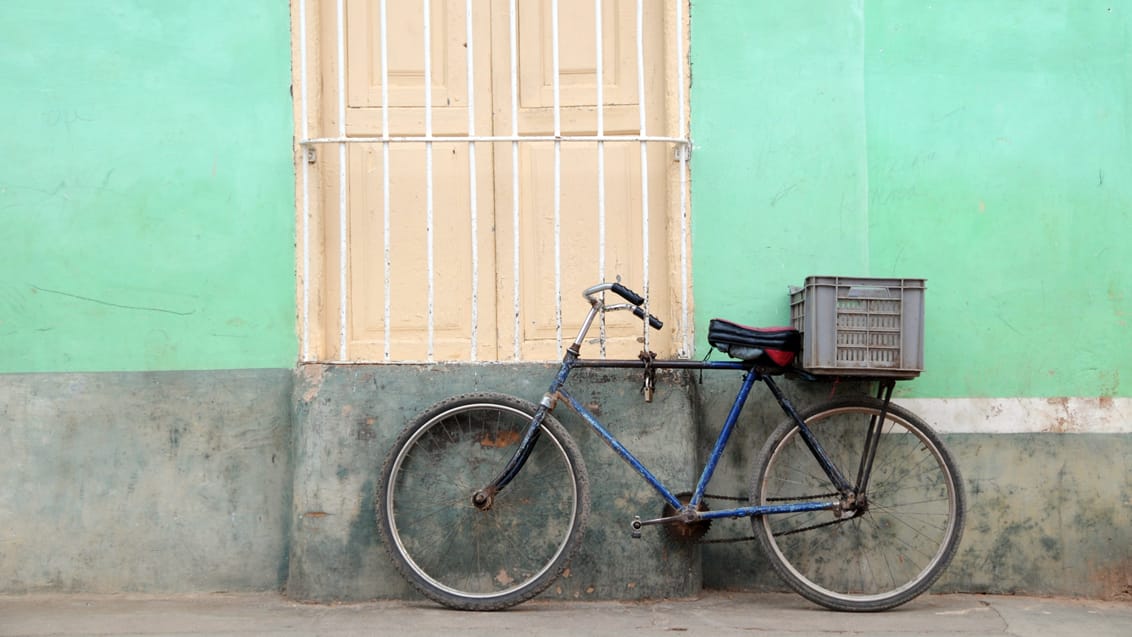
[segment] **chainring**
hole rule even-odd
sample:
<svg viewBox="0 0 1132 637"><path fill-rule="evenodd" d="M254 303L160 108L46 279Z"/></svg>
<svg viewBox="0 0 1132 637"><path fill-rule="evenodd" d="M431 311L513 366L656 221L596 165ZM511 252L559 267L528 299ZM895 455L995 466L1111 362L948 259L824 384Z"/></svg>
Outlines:
<svg viewBox="0 0 1132 637"><path fill-rule="evenodd" d="M710 530L711 520L700 520L690 523L679 521L666 524L666 531L671 539L679 542L690 543L699 541ZM672 517L678 515L679 511L670 504L666 503L661 513L661 517ZM682 504L687 504L691 501L692 492L675 494ZM710 510L706 503L702 499L696 510L701 512Z"/></svg>

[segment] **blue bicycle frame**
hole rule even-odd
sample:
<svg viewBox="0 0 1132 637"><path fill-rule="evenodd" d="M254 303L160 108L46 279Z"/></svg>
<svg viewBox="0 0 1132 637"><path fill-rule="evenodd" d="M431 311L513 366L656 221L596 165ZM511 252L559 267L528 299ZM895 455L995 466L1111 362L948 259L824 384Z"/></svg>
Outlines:
<svg viewBox="0 0 1132 637"><path fill-rule="evenodd" d="M568 404L613 451L647 481L672 508L678 512L677 516L634 522L634 531L640 530L640 525L679 522L689 523L708 519L796 513L807 511L841 509L842 501L854 496L854 489L827 454L773 378L757 370L753 361L708 361L658 360L642 355L642 360L581 360L580 354L586 333L599 313L610 310L629 310L657 330L662 323L641 307L644 298L618 284L602 283L583 292L591 307L574 342L567 350L560 367L511 460L495 480L474 495L476 506L491 507L490 502L520 471L538 440L542 422L561 400ZM730 370L746 372L741 385L713 448L690 500L683 502L651 472L580 402L565 387L570 372L577 367L643 369L647 379L653 369ZM715 510L699 510L705 491L734 430L753 387L758 380L767 386L787 415L797 424L799 433L830 481L832 492L824 496L812 496L809 500ZM629 302L609 306L597 297L597 293L612 290ZM869 469L864 463L860 468L858 483L866 482Z"/></svg>
<svg viewBox="0 0 1132 637"><path fill-rule="evenodd" d="M684 522L823 510L839 510L842 499L853 494L853 487L831 460L772 377L757 370L753 363L742 361L636 360L580 360L579 353L585 334L598 313L610 309L628 309L657 326L659 322L635 305L606 306L592 296L598 285L584 293L593 306L575 342L567 351L557 374L510 462L493 482L477 493L476 502L488 502L513 479L521 469L538 439L542 420L562 400L582 417L589 427L644 479L678 513L677 517L635 522L635 530L642 524L657 524L680 520ZM689 501L683 502L653 474L579 401L564 387L567 379L574 367L631 368L656 369L729 370L745 372L742 384ZM817 461L829 478L833 491L826 500L759 505L707 511L698 508L754 384L760 381L767 385L783 410L798 425L800 434Z"/></svg>

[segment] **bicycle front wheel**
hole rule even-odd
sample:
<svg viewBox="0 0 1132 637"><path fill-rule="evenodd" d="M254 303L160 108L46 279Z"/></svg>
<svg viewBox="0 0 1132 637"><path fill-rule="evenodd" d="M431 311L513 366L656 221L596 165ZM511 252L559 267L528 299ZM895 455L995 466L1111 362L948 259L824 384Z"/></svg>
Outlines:
<svg viewBox="0 0 1132 637"><path fill-rule="evenodd" d="M880 430L875 457L865 492L844 512L821 511L752 517L754 532L776 571L793 589L811 601L831 609L851 611L878 611L898 606L925 592L944 570L958 547L964 524L964 495L959 472L937 435L921 419L900 406L890 403ZM752 486L752 501L760 505L837 500L839 496L793 421L787 421L772 434L761 454ZM871 423L880 418L883 402L863 395L831 402L802 413L801 417L827 455L852 484L857 479Z"/></svg>
<svg viewBox="0 0 1132 637"><path fill-rule="evenodd" d="M467 394L443 401L419 416L399 437L385 462L376 502L377 518L383 542L396 568L420 593L444 605L465 610L498 610L524 601L543 591L564 569L580 543L589 511L588 478L576 444L557 420L547 414L532 453L515 478L495 496L490 507L475 506L472 496L495 479L513 456L537 408L529 402L501 394Z"/></svg>

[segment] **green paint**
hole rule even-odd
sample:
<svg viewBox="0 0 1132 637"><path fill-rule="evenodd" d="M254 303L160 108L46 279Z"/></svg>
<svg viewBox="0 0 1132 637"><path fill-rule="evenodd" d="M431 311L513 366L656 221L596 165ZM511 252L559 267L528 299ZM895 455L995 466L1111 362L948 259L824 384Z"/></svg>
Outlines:
<svg viewBox="0 0 1132 637"><path fill-rule="evenodd" d="M229 3L88 2L53 0L0 5L0 23L11 25L0 44L0 130L7 160L0 176L0 204L6 229L4 250L0 252L0 371L150 370L292 366L296 356L294 289L294 176L291 147L290 38L288 4L268 1Z"/></svg>
<svg viewBox="0 0 1132 637"><path fill-rule="evenodd" d="M1132 214L1132 42L1132 7L1099 1L963 2L941 6L894 1L831 3L804 13L781 3L718 2L693 4L694 257L697 325L719 314L750 322L781 323L787 319L785 288L813 274L927 277L926 372L904 390L918 396L1132 396L1127 343L1132 335L1132 262L1124 256Z"/></svg>
<svg viewBox="0 0 1132 637"><path fill-rule="evenodd" d="M945 11L910 12L902 2L870 2L865 66L868 104L871 246L874 273L915 272L929 279L926 357L932 371L916 384L919 394L942 396L1132 396L1132 361L1127 344L1132 336L1132 262L1126 255L1132 220L1132 106L1127 99L1132 86L1132 8L1117 2L1048 1L1019 3L952 2Z"/></svg>
<svg viewBox="0 0 1132 637"><path fill-rule="evenodd" d="M692 189L696 322L703 340L708 320L716 316L770 324L788 324L788 285L800 285L807 274L862 273L867 267L867 247L861 240L867 228L861 64L862 30L857 7L836 2L816 11L799 11L792 3L735 1L692 4Z"/></svg>

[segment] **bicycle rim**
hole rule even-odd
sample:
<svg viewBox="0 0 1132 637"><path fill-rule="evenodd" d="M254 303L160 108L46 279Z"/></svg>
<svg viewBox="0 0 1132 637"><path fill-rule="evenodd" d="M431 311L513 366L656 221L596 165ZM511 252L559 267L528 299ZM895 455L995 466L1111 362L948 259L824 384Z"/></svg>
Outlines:
<svg viewBox="0 0 1132 637"><path fill-rule="evenodd" d="M575 446L558 423L548 416L532 454L515 479L495 497L493 505L485 511L473 505L472 494L489 484L512 456L530 421L534 406L516 399L480 396L444 402L426 414L405 433L387 461L377 511L386 546L399 570L418 590L438 602L456 608L486 610L504 608L539 594L561 571L578 545L588 510L585 475Z"/></svg>
<svg viewBox="0 0 1132 637"><path fill-rule="evenodd" d="M960 478L951 457L928 426L909 412L891 403L882 427L863 512L846 512L839 518L831 511L762 516L753 519L755 533L777 571L794 589L812 601L837 610L882 610L902 604L924 592L941 574L955 552L962 533L965 503ZM772 436L763 452L752 490L761 504L838 498L795 425L787 422ZM828 455L851 482L856 478L871 419L879 417L882 402L869 398L843 400L811 411L802 417Z"/></svg>

